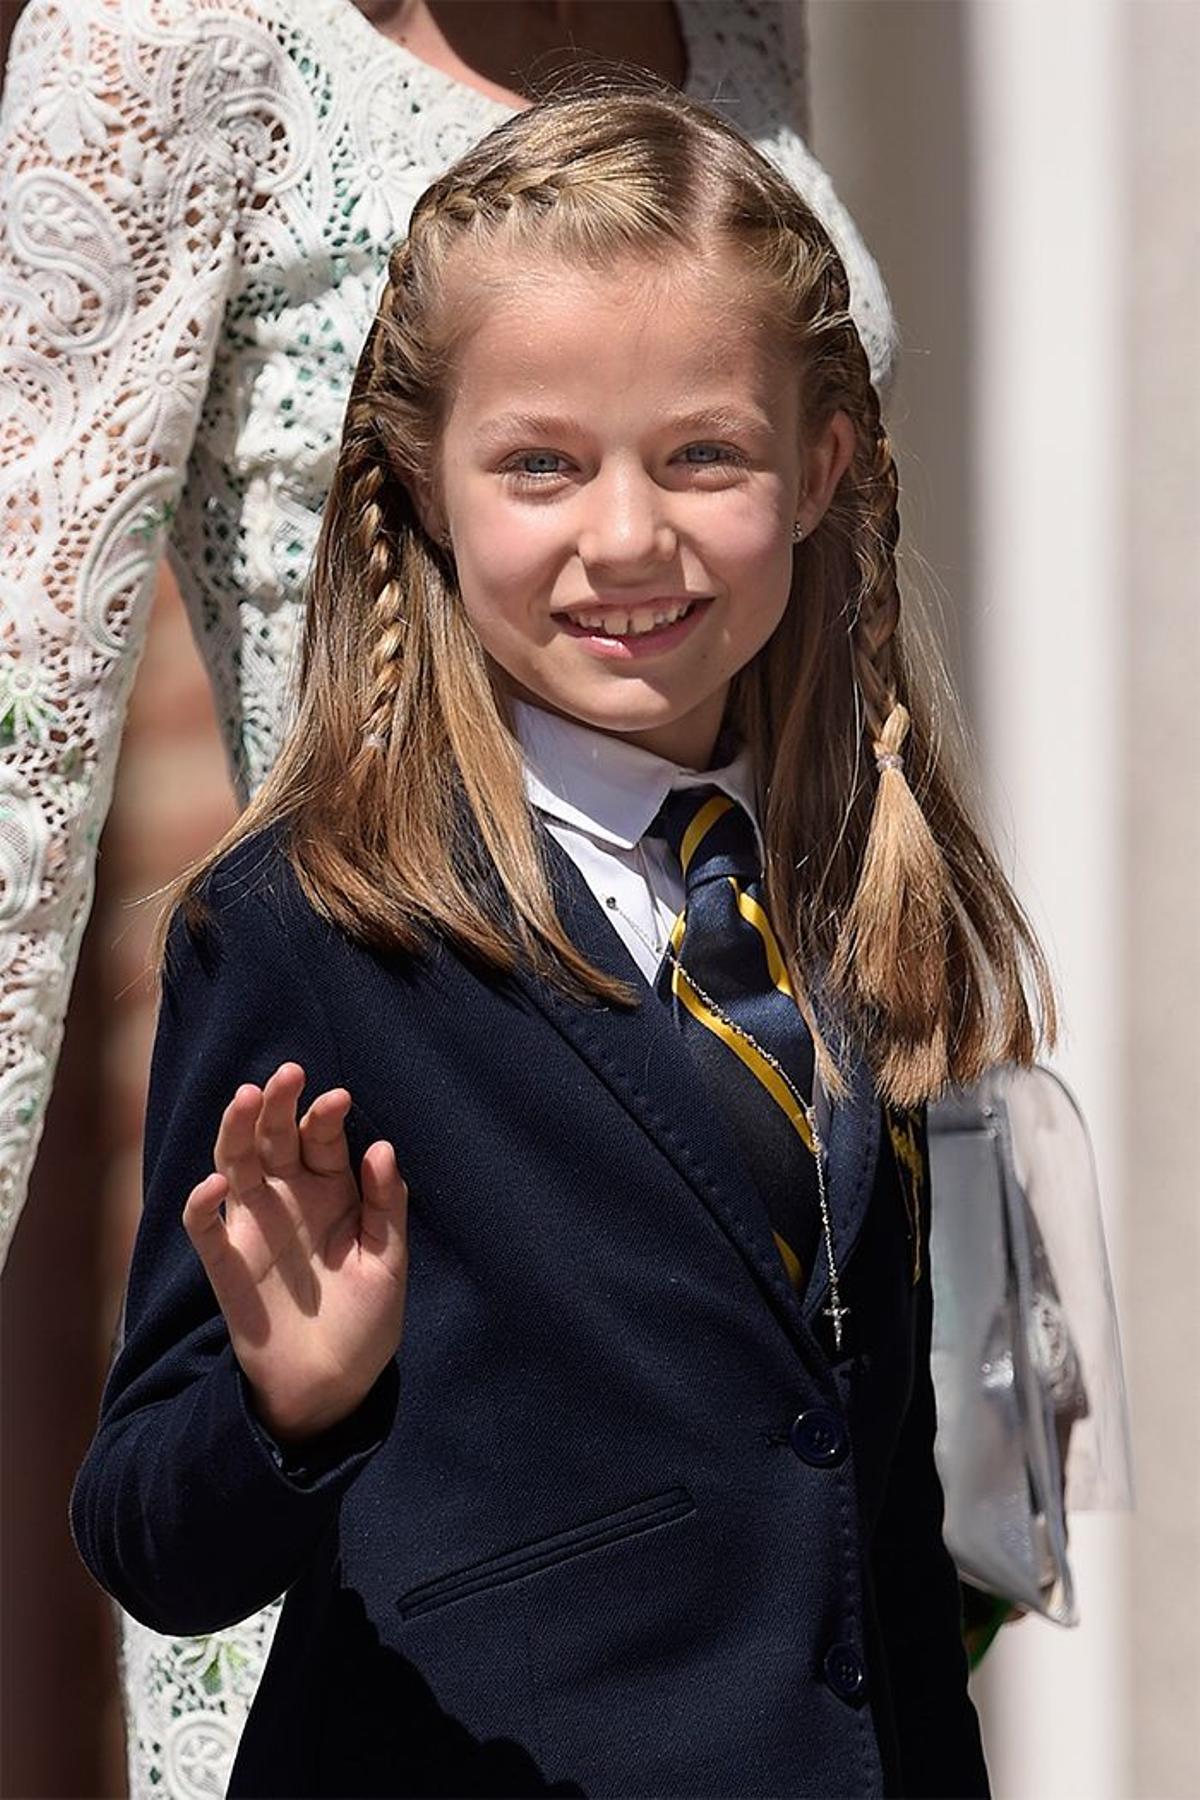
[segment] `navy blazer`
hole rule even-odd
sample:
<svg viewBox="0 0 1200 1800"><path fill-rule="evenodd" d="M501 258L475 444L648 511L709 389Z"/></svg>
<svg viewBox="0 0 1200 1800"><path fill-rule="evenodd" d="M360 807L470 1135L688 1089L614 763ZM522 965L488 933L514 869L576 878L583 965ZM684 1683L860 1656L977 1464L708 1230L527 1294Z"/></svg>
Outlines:
<svg viewBox="0 0 1200 1800"><path fill-rule="evenodd" d="M147 1102L144 1209L129 1275L122 1348L105 1386L99 1426L72 1495L72 1527L88 1568L131 1614L164 1634L207 1634L287 1593L281 1620L235 1763L231 1795L986 1796L989 1790L963 1650L956 1574L943 1542L930 1366L929 1193L907 1188L864 1069L830 1126L829 1198L848 1326L843 1355L832 1353L823 1258L800 1296L787 1281L758 1192L668 1013L650 994L635 1010L566 1000L528 972L500 979L439 944L423 956L373 955L315 914L269 829L231 851L207 883L215 926L194 935L175 919ZM288 1463L255 1419L219 1310L180 1220L187 1193L209 1170L220 1115L240 1081L261 1082L287 1058L305 1067L304 1108L319 1091L345 1085L355 1100L346 1125L354 1164L377 1136L392 1140L410 1189L408 1302L401 1350L356 1413ZM570 860L547 838L563 922L593 961L634 983L643 979Z"/></svg>

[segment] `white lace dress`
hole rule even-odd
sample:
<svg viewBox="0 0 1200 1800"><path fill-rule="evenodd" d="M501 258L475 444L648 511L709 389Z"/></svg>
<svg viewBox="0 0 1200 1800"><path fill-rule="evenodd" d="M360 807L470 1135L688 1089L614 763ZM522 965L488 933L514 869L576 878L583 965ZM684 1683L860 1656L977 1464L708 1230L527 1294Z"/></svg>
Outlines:
<svg viewBox="0 0 1200 1800"><path fill-rule="evenodd" d="M95 847L108 809L126 703L140 656L159 554L169 552L211 680L235 786L244 803L267 771L280 744L306 571L333 465L352 371L381 285L385 257L428 181L510 110L381 36L350 0L31 0L15 28L0 120L0 634L0 1261L16 1221L41 1131L82 931L92 902ZM895 324L879 272L800 133L805 115L804 12L799 0L677 0L693 96L719 106L818 207L848 263L857 321L879 386L887 388L895 347ZM124 1638L133 1795L219 1796L277 1617L276 1608L206 1640L164 1640L128 1623Z"/></svg>

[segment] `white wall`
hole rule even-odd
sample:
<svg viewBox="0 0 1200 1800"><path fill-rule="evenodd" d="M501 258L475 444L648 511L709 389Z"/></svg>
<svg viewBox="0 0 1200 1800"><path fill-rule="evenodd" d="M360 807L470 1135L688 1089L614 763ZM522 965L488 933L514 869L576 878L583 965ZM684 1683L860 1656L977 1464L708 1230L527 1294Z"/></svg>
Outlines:
<svg viewBox="0 0 1200 1800"><path fill-rule="evenodd" d="M1061 980L1068 1034L1056 1059L1091 1124L1119 1302L1124 1300L1122 1047L1128 1030L1118 973L1123 934L1121 724L1126 699L1119 663L1126 582L1126 524L1120 489L1125 392L1121 377L1126 266L1119 249L1126 224L1120 164L1127 150L1115 0L975 0L969 7L967 82L973 125L971 253L976 271L971 370L975 448L972 508L977 524L976 661L979 728L995 822L1012 833L1017 881ZM1072 1556L1082 1623L1069 1633L1031 1619L1003 1633L979 1681L997 1793L1023 1800L1117 1800L1130 1793L1131 1759L1122 1517L1090 1516L1072 1522Z"/></svg>

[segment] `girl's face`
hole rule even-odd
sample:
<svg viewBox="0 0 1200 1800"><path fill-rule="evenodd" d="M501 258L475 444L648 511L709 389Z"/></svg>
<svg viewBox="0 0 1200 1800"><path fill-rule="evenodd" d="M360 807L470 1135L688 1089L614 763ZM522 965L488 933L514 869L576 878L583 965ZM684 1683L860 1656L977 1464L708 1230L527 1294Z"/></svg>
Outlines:
<svg viewBox="0 0 1200 1800"><path fill-rule="evenodd" d="M521 273L460 348L441 447L441 491L464 607L509 692L596 728L624 736L686 767L707 768L732 678L766 643L784 614L792 578L794 521L813 529L852 451L852 427L839 412L819 446L800 446L798 376L778 360L763 324L728 298L735 285L712 263L681 262L661 270L624 266L603 279L548 266Z"/></svg>

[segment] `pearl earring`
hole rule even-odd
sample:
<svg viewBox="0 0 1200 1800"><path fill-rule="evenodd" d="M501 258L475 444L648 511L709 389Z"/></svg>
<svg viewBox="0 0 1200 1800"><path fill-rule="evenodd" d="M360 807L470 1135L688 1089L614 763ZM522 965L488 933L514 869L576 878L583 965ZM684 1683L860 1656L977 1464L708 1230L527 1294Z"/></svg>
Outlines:
<svg viewBox="0 0 1200 1800"><path fill-rule="evenodd" d="M803 539L805 534L804 529L798 520L793 524L792 537L793 543L798 543Z"/></svg>

